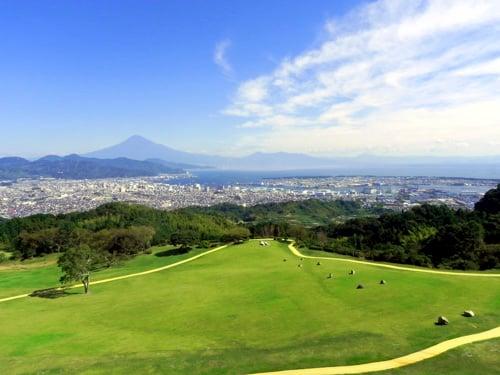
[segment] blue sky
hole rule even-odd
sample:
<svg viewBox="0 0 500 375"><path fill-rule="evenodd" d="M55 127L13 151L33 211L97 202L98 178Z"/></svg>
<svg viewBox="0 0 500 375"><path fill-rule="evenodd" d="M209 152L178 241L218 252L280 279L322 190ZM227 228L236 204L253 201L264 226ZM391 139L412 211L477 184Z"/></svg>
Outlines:
<svg viewBox="0 0 500 375"><path fill-rule="evenodd" d="M500 140L500 6L498 1L441 0L431 1L336 1L326 0L196 1L192 0L146 1L41 1L0 1L0 128L3 140L0 144L0 154L33 156L51 153L85 152L118 142L135 133L176 148L200 152L242 154L258 151L294 151L328 155L361 154L480 155L499 154Z"/></svg>

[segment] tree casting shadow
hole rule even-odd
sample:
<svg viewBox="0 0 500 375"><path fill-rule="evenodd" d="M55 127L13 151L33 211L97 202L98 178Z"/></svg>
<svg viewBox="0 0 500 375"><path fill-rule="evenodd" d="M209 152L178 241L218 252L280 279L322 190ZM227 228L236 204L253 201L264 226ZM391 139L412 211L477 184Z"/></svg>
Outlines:
<svg viewBox="0 0 500 375"><path fill-rule="evenodd" d="M30 295L30 297L35 297L49 299L55 299L63 297L66 297L71 295L78 294L78 292L68 292L67 290L56 288L47 288L49 289L44 289L33 291Z"/></svg>
<svg viewBox="0 0 500 375"><path fill-rule="evenodd" d="M178 255L187 254L191 249L188 247L179 247L179 248L161 251L156 253L155 254L156 257L165 257Z"/></svg>

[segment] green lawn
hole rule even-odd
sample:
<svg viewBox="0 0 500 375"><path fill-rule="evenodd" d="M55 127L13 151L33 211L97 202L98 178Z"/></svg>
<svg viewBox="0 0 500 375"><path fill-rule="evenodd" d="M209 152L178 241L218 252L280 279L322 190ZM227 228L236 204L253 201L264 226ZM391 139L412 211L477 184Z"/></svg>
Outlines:
<svg viewBox="0 0 500 375"><path fill-rule="evenodd" d="M494 339L457 348L434 358L421 362L417 364L396 370L375 373L378 375L420 375L425 374L468 375L498 375L500 371L500 339Z"/></svg>
<svg viewBox="0 0 500 375"><path fill-rule="evenodd" d="M273 243L269 248L261 248L256 241L231 247L172 269L141 277L92 286L90 295L84 297L77 288L70 296L54 299L28 298L0 304L0 373L60 373L119 374L124 373L227 374L363 363L401 356L450 338L478 332L498 326L500 321L500 280L423 274L324 260L318 266L314 260L299 260L291 255L285 244ZM469 357L462 358L461 351L495 344L497 340L465 347L431 360L434 367L422 362L420 372L410 367L389 373L425 373L427 368L438 374L470 374ZM53 285L57 273L53 266L24 270L19 288L14 280L18 271L0 271L0 291L4 296L4 285L11 291ZM170 257L141 256L117 268L98 274L100 278L152 268L194 255L190 254ZM491 355L483 354L485 373L496 371ZM440 327L434 325L435 318L442 314L450 319L450 326ZM464 309L474 309L477 318L467 319L459 316ZM347 274L351 267L358 271L354 277ZM366 289L356 290L358 283L363 283ZM378 285L380 279L388 280L386 285ZM327 279L328 272L333 272L335 278Z"/></svg>
<svg viewBox="0 0 500 375"><path fill-rule="evenodd" d="M477 273L479 272L483 274L493 273L494 274L500 274L500 269L491 269L482 271L474 270L443 269L437 268L428 268L424 267L416 266L409 264L395 263L379 261L375 261L363 258L346 255L342 254L323 251L317 250L313 250L306 248L299 248L300 253L307 256L320 257L324 257L338 259L342 259L360 261L368 262L374 265L393 265L406 268L411 268L428 270L430 269L438 271L454 272L459 273ZM349 261L344 264L348 265Z"/></svg>
<svg viewBox="0 0 500 375"><path fill-rule="evenodd" d="M47 257L20 262L11 262L0 265L0 298L21 294L29 293L35 290L59 286L60 271L56 264L58 256L54 254ZM97 272L92 275L92 280L98 280L121 275L138 272L166 265L192 256L204 251L206 249L195 249L188 254L178 255L169 255L168 251L174 250L172 246L165 246L161 247L153 247L151 255L141 255L107 269Z"/></svg>

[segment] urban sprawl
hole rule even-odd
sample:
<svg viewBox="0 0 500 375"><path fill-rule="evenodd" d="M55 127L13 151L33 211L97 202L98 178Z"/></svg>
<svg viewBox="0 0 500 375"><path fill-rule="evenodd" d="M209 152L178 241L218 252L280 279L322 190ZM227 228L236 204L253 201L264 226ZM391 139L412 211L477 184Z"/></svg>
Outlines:
<svg viewBox="0 0 500 375"><path fill-rule="evenodd" d="M190 206L208 206L223 203L230 203L246 206L272 202L295 201L313 198L328 200L342 199L359 201L367 206L379 205L396 210L402 210L423 203L445 204L457 208L472 208L485 192L499 184L498 180L480 179L417 177L368 177L364 176L334 177L297 177L265 179L244 185L236 183L224 186L207 185L194 183L182 184L179 180L186 175L163 175L165 176L134 178L114 178L94 180L73 180L45 179L9 181L0 181L0 217L11 218L43 213L55 214L92 209L105 203L120 201L137 203L168 210Z"/></svg>

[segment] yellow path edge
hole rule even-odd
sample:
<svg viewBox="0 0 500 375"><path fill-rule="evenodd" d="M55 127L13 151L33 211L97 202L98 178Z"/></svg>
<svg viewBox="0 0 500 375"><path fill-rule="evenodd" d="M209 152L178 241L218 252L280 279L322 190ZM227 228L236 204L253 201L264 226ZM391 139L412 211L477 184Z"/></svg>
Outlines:
<svg viewBox="0 0 500 375"><path fill-rule="evenodd" d="M181 265L190 262L207 255L223 249L229 246L228 245L224 245L219 247L212 249L187 259L176 262L168 265L153 269L141 272L124 275L90 282L90 285L94 285L112 282L115 281L146 275L158 272ZM14 296L0 299L0 303L23 298L30 296L30 294L22 294L20 295ZM77 284L66 287L55 288L60 290L65 289L69 289L80 288L83 286L80 284Z"/></svg>
<svg viewBox="0 0 500 375"><path fill-rule="evenodd" d="M500 278L500 273L494 273L490 274L486 273L478 273L456 272L417 268L406 267L380 263L365 261L350 259L331 257L325 257L304 255L295 247L295 243L292 241L288 246L291 252L298 257L310 259L315 259L330 260L344 262L367 265L377 267L381 267L391 269L415 272L436 274L438 275L459 276L482 277L495 277Z"/></svg>
<svg viewBox="0 0 500 375"><path fill-rule="evenodd" d="M358 374L382 371L398 368L416 363L439 355L445 352L463 345L472 343L496 338L500 338L500 326L493 329L479 333L460 337L448 340L422 350L397 358L384 361L368 363L356 365L315 368L279 371L271 372L257 373L252 375L330 375L353 374Z"/></svg>
<svg viewBox="0 0 500 375"><path fill-rule="evenodd" d="M448 340L414 353L404 356L389 360L356 365L291 370L257 373L252 375L334 375L367 373L381 371L398 368L419 362L433 357L460 346L467 344L491 339L500 337L500 326L493 329L479 333L460 337ZM333 260L356 263L389 268L409 271L435 273L449 275L486 276L500 276L500 275L460 273L438 271L418 269L346 259L338 258L306 256L296 249L292 241L288 247L294 255L305 258ZM228 247L228 245L223 245L187 259L164 266L146 271L110 278L91 282L90 285L100 284L155 273L187 263L212 253ZM23 294L15 296L0 299L0 303L27 297L31 294ZM83 286L76 284L67 288L78 288Z"/></svg>
<svg viewBox="0 0 500 375"><path fill-rule="evenodd" d="M490 330L478 333L451 339L437 344L428 348L397 358L384 361L374 362L356 365L302 369L278 371L258 373L252 375L331 375L358 374L382 371L404 367L437 356L445 352L463 345L496 338L500 338L500 326ZM288 247L293 254L299 257L313 259L319 259L334 260L389 268L407 271L433 273L435 274L467 276L490 276L499 277L500 275L489 274L463 273L417 269L369 262L338 258L308 256L303 254L294 246L294 242L291 242Z"/></svg>

